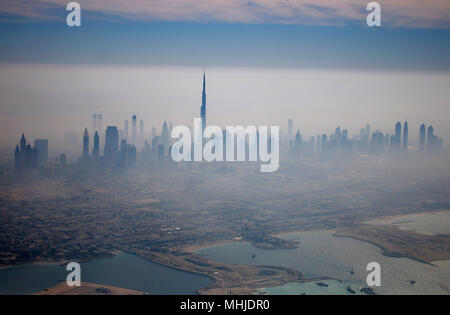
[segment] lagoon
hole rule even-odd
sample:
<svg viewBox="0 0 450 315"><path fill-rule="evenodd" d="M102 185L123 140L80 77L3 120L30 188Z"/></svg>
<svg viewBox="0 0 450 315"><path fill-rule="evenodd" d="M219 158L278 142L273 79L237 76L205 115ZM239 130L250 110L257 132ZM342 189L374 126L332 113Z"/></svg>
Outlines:
<svg viewBox="0 0 450 315"><path fill-rule="evenodd" d="M384 256L379 248L368 243L348 238L336 237L329 231L320 231L316 232L306 232L290 233L280 237L284 239L298 241L299 245L297 249L259 249L246 242L237 242L221 244L199 249L195 253L209 259L231 264L246 264L279 266L301 271L305 278L311 278L326 277L354 284L353 289L359 289L366 286L366 278L368 274L366 267L369 262L378 262L381 266L381 278L382 286L373 289L378 294L450 294L450 262L436 262L432 265L418 262L407 258L396 258Z"/></svg>
<svg viewBox="0 0 450 315"><path fill-rule="evenodd" d="M100 259L81 263L81 276L82 282L87 282L108 285L161 295L170 294L196 294L197 290L203 288L213 281L208 277L177 270L145 260L135 255L123 253L119 253L113 257ZM55 285L64 280L69 272L65 270L65 266L54 263L37 263L0 269L0 294L27 294L40 291Z"/></svg>

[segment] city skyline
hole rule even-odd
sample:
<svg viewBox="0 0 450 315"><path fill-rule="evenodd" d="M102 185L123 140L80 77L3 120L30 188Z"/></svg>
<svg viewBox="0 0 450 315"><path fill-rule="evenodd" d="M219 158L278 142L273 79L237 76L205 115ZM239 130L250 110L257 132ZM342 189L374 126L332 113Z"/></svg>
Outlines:
<svg viewBox="0 0 450 315"><path fill-rule="evenodd" d="M294 119L288 119L288 131L284 138L280 138L281 150L284 156L287 152L293 158L320 156L329 158L343 154L373 154L377 155L388 152L396 154L409 151L436 153L442 153L444 149L444 140L437 136L432 125L426 126L422 124L419 132L418 147L414 148L409 147L410 140L408 123L406 120L403 125L399 122L395 123L393 134L384 134L368 124L365 128L361 128L359 135L349 135L348 130L337 127L333 135L321 134L307 138L300 133L300 129L296 129L295 138L291 137L290 131L294 129ZM115 126L106 126L103 155L99 154L100 141L97 129L93 138L92 154L90 154L90 139L87 127L83 132L82 143L82 154L78 160L79 164L85 167L100 167L103 163L106 167L119 168L125 168L135 166L138 161L144 166L151 161L156 161L170 160L170 151L173 143L176 139L170 138L172 126L170 122L170 128L165 120L160 135L153 134L151 140L144 139L141 134L135 139L136 143L127 143L128 139L123 137L123 130ZM47 167L48 155L48 139L37 139L33 149L27 141L23 133L21 138L14 152L14 168L19 171L42 167ZM66 165L66 153L60 153L59 165ZM202 108L205 100L202 96ZM224 129L224 136L229 136ZM131 117L136 120L136 114ZM143 143L139 147L137 143ZM250 144L246 140L246 145Z"/></svg>
<svg viewBox="0 0 450 315"><path fill-rule="evenodd" d="M131 116L131 137L128 128L128 120L123 120L123 130L119 126L107 125L105 132L103 130L103 113L93 113L92 118L91 141L88 127L84 128L82 136L83 148L79 162L87 163L90 157L97 159L101 158L100 149L100 135L105 134L103 154L106 165L124 167L133 165L140 160L144 162L156 157L160 160L165 156L170 157L171 144L175 141L171 138L172 122L163 121L161 134L156 135L152 126L152 138L146 139L144 133L144 120L139 119L139 135L137 129L137 116L135 112ZM403 124L398 120L392 133L384 133L377 128L371 129L370 123L360 130L359 134L350 134L347 128L338 126L332 134L317 134L317 136L309 136L300 132L302 126L297 126L294 139L294 121L291 117L287 122L287 131L283 128L279 130L284 136L279 140L283 147L290 155L299 157L300 153L308 155L315 154L333 154L341 152L355 153L367 153L380 154L386 151L398 152L402 151L406 152L410 149L409 144L416 141L410 141L408 120ZM14 164L16 169L24 169L37 168L38 163L42 165L42 160L48 161L48 139L35 139L35 148L22 144L26 142L23 133L22 137L14 152L15 159ZM434 134L434 126L421 124L416 149L418 151L439 152L445 148L443 140ZM203 68L200 114L202 134L206 126L206 72ZM61 153L60 157L66 164L66 153ZM116 162L119 157L120 162ZM92 152L90 143L92 143Z"/></svg>
<svg viewBox="0 0 450 315"><path fill-rule="evenodd" d="M304 134L331 133L337 125L345 125L350 133L359 133L361 122L373 124L386 133L391 133L390 121L394 120L407 121L412 125L419 125L425 122L439 127L440 134L446 138L450 137L450 127L446 122L448 108L444 100L450 96L446 83L450 75L418 74L412 76L408 74L295 71L274 71L242 69L208 68L209 78L208 92L210 123L220 125L254 124L286 126L286 117L294 117ZM29 68L17 67L13 77L1 77L5 114L0 117L1 141L15 142L18 134L24 132L34 138L45 137L59 142L67 131L73 131L92 126L85 119L94 112L103 113L103 124L122 125L125 117L130 120L130 106L148 126L157 126L167 116L176 124L190 124L193 116L198 115L199 92L202 83L198 68L179 69L175 68L112 69L104 68L71 68L77 76L61 79L65 68L55 68L49 72L46 68ZM30 84L35 84L36 88L25 94L17 92ZM86 86L92 81L105 83L97 84L98 92L94 92ZM410 134L414 144L419 132L413 127ZM125 86L119 85L115 74L131 84ZM57 91L53 82L62 80L68 84L58 84ZM50 75L47 81L38 80L41 75ZM106 92L113 86L115 93ZM391 85L396 85L396 92L392 90ZM244 81L247 87L243 89Z"/></svg>

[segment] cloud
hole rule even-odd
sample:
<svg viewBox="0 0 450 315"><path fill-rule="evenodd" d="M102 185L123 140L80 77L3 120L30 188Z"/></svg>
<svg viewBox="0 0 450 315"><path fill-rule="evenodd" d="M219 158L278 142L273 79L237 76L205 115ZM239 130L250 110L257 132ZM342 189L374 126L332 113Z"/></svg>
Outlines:
<svg viewBox="0 0 450 315"><path fill-rule="evenodd" d="M131 20L152 21L216 22L235 23L262 23L285 24L318 25L342 25L358 23L364 23L367 15L365 9L370 0L79 0L82 9L103 16L118 17ZM419 28L431 28L450 29L450 0L385 0L380 2L382 9L382 22L384 26L395 26ZM61 13L69 1L59 0L1 0L0 5L0 16L7 17L11 19L35 21L55 19L55 12Z"/></svg>

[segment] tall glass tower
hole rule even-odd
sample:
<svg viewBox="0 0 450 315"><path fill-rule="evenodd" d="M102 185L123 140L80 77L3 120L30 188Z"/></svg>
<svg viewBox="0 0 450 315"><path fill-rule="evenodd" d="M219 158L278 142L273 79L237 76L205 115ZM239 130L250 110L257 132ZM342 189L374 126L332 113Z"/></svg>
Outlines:
<svg viewBox="0 0 450 315"><path fill-rule="evenodd" d="M87 128L84 130L83 137L83 157L88 157L89 155L89 134Z"/></svg>
<svg viewBox="0 0 450 315"><path fill-rule="evenodd" d="M202 127L202 134L205 129L206 125L206 85L205 72L204 70L203 82L202 101L201 111Z"/></svg>
<svg viewBox="0 0 450 315"><path fill-rule="evenodd" d="M408 142L409 132L408 127L408 123L407 120L404 124L403 133L403 150L408 150Z"/></svg>

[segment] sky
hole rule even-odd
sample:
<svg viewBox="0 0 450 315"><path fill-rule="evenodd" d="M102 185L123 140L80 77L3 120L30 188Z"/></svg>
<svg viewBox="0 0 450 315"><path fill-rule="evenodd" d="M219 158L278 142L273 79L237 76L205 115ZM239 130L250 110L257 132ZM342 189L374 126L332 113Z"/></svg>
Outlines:
<svg viewBox="0 0 450 315"><path fill-rule="evenodd" d="M369 1L361 0L348 0L344 1L328 0L126 0L78 0L81 7L94 19L102 19L109 20L114 19L127 21L131 20L152 21L213 22L256 24L287 24L320 25L345 25L351 22L359 22L364 15L366 7ZM383 19L390 25L399 26L429 28L450 28L449 13L450 4L445 0L390 0L388 1L379 1L383 9ZM29 21L63 20L59 14L69 1L59 0L3 0L0 8L4 20Z"/></svg>
<svg viewBox="0 0 450 315"><path fill-rule="evenodd" d="M368 0L246 0L84 0L80 1L82 26L70 28L66 23L68 0L1 0L0 5L0 62L34 63L93 64L112 64L210 66L284 67L340 69L387 69L448 71L450 67L450 2L446 0L393 0L381 2L382 26L373 28L366 26Z"/></svg>
<svg viewBox="0 0 450 315"><path fill-rule="evenodd" d="M298 123L297 127L309 135L331 131L338 125L347 126L353 133L358 133L360 125L370 122L388 133L396 120L411 120L414 127L421 122L437 124L436 129L450 136L449 124L450 16L450 0L401 0L379 1L382 9L382 27L369 28L366 23L368 1L298 0L209 0L89 0L79 1L82 11L82 26L70 28L66 24L67 0L1 0L0 5L0 78L1 112L0 133L2 138L15 139L20 132L27 131L33 138L63 134L66 129L79 130L90 125L90 117L93 112L103 112L106 120L118 125L135 112L148 122L147 126L158 125L165 119L186 123L198 112L201 99L201 78L204 65L207 69L208 117L219 124L234 123L278 123L282 128L289 117Z"/></svg>

